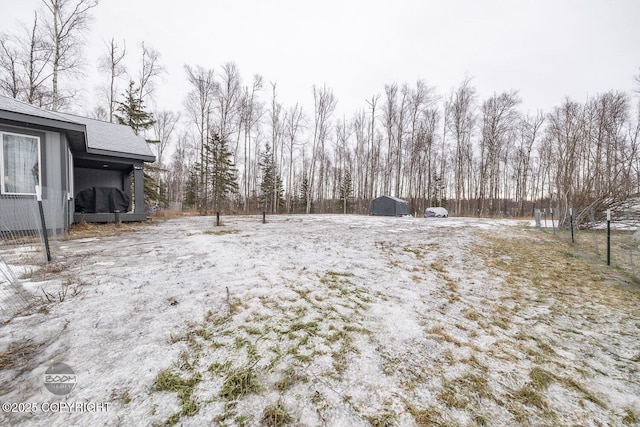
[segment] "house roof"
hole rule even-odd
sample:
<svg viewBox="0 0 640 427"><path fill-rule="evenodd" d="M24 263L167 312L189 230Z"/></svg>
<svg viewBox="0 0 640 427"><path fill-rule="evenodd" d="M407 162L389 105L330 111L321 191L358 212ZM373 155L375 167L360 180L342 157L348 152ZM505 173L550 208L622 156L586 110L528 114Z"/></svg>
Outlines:
<svg viewBox="0 0 640 427"><path fill-rule="evenodd" d="M7 97L0 95L0 119L6 119L16 122L73 131L72 140L80 139L87 153L91 154L130 158L150 162L155 161L155 157L144 137L135 134L130 127L60 112L53 112Z"/></svg>
<svg viewBox="0 0 640 427"><path fill-rule="evenodd" d="M87 138L87 152L91 154L98 154L114 156L121 156L124 154L129 157L150 162L155 161L155 157L144 137L140 135L136 135L131 127L69 114L65 113L57 113L61 115L86 126Z"/></svg>
<svg viewBox="0 0 640 427"><path fill-rule="evenodd" d="M81 125L63 116L58 113L42 109L27 103L8 97L0 95L0 118L19 122L58 128L61 129L81 131L85 128Z"/></svg>

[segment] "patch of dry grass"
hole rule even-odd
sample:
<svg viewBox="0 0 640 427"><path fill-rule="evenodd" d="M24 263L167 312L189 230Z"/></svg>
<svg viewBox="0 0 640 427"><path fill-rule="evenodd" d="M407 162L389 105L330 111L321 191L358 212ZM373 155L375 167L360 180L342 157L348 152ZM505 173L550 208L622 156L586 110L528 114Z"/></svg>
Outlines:
<svg viewBox="0 0 640 427"><path fill-rule="evenodd" d="M501 280L505 295L497 305L488 310L493 313L488 325L498 326L506 336L492 351L491 357L511 363L526 360L534 363L526 383L510 392L511 397L506 406L516 422L524 422L532 416L551 424L558 422L557 415L545 397L545 392L551 383L577 398L578 410L585 410L584 402L590 402L607 412L607 404L596 387L598 378L607 378L610 374L600 368L596 371L588 359L595 358L612 369L618 369L620 357L615 354L615 349L629 332L640 300L640 290L627 285L634 279L615 267L608 267L597 259L597 255L584 245L560 240L552 235L534 230L517 231L507 236L485 236L487 243L478 247L486 263ZM552 334L542 335L534 329L533 325L543 325L543 329L553 330ZM575 363L567 363L566 352L580 354ZM519 326L516 331L507 328L517 321ZM583 382L578 378L590 378Z"/></svg>
<svg viewBox="0 0 640 427"><path fill-rule="evenodd" d="M96 237L107 237L120 235L140 231L143 227L148 226L148 223L130 222L123 222L118 226L114 223L97 223L80 222L71 225L68 232L66 233L65 238L70 239L78 239Z"/></svg>

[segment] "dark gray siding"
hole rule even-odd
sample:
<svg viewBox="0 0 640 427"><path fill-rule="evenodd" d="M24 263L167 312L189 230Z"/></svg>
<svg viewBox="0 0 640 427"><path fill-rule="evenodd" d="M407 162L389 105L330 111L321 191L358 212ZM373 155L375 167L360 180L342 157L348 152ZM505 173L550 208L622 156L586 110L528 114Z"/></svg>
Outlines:
<svg viewBox="0 0 640 427"><path fill-rule="evenodd" d="M65 229L70 219L66 201L70 190L67 175L67 170L65 166L68 161L67 156L68 144L65 134L53 131L38 130L0 124L0 130L8 132L38 136L40 140L41 160L41 173L43 205L47 219L47 229ZM28 196L0 195L0 229L7 230L32 230L39 226L35 222L37 218L30 213L36 205L33 197Z"/></svg>

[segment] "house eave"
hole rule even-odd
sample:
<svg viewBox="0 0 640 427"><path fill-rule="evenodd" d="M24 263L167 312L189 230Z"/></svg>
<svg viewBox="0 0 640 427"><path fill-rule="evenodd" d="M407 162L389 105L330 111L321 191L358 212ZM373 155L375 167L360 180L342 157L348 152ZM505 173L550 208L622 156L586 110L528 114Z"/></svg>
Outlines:
<svg viewBox="0 0 640 427"><path fill-rule="evenodd" d="M0 110L0 120L4 120L13 122L17 125L24 127L50 128L78 132L86 134L86 126L83 124L68 122L69 121L58 120L20 113L13 112L4 110Z"/></svg>
<svg viewBox="0 0 640 427"><path fill-rule="evenodd" d="M97 149L89 147L86 147L86 151L88 154L104 156L124 158L129 159L136 160L140 160L144 162L151 163L155 162L156 158L154 155L148 155L133 153L126 153L117 151L113 151L101 149Z"/></svg>

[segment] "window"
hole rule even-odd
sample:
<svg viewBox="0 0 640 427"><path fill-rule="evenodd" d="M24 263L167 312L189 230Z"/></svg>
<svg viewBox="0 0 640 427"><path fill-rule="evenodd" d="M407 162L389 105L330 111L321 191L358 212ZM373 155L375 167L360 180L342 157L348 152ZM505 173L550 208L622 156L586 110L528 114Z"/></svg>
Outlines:
<svg viewBox="0 0 640 427"><path fill-rule="evenodd" d="M0 132L0 170L2 178L1 190L1 194L35 195L35 186L41 184L40 149L40 138L34 136Z"/></svg>

